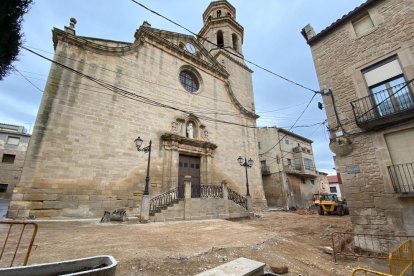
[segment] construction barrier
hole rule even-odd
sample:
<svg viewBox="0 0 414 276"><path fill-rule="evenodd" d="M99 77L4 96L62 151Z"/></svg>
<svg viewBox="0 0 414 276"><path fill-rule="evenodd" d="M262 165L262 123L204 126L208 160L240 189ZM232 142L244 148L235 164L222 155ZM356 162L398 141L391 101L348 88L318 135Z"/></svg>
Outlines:
<svg viewBox="0 0 414 276"><path fill-rule="evenodd" d="M411 275L413 275L414 266L413 265L413 253L412 240L408 240L403 242L399 245L393 250L389 254L389 274L376 271L364 268L358 268L353 270L352 276L364 276L374 275L397 276L404 276L407 271L411 268Z"/></svg>
<svg viewBox="0 0 414 276"><path fill-rule="evenodd" d="M385 273L383 273L367 269L363 268L358 268L353 270L352 276L370 276L374 275L387 276L392 276L392 275Z"/></svg>
<svg viewBox="0 0 414 276"><path fill-rule="evenodd" d="M28 261L38 229L38 224L31 222L1 221L0 221L0 244L2 244L0 256L0 267L8 267L26 265Z"/></svg>
<svg viewBox="0 0 414 276"><path fill-rule="evenodd" d="M336 263L338 256L361 257L381 259L388 259L390 252L400 244L405 241L414 239L414 236L397 236L387 235L365 234L349 232L348 233L336 232L332 234L332 238L333 258Z"/></svg>
<svg viewBox="0 0 414 276"><path fill-rule="evenodd" d="M390 274L393 275L403 276L405 272L407 272L410 268L413 269L413 253L412 240L407 240L399 245L398 247L389 254L389 264Z"/></svg>

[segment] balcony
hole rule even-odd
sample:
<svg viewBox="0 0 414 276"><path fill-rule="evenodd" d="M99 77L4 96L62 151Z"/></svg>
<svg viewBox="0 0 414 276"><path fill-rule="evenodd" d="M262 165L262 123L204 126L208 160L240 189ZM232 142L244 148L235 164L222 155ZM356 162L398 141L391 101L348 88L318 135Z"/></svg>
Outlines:
<svg viewBox="0 0 414 276"><path fill-rule="evenodd" d="M304 153L311 154L311 150L308 148L300 146L297 146L295 147L291 150L295 153Z"/></svg>
<svg viewBox="0 0 414 276"><path fill-rule="evenodd" d="M362 129L368 130L377 129L381 127L398 123L409 119L414 118L414 102L413 97L407 84L403 83L372 94L366 97L351 102L351 104L357 125Z"/></svg>
<svg viewBox="0 0 414 276"><path fill-rule="evenodd" d="M284 171L288 174L295 174L307 177L316 177L317 175L317 173L314 167L305 166L299 165L285 165L284 167Z"/></svg>
<svg viewBox="0 0 414 276"><path fill-rule="evenodd" d="M391 181L395 192L401 194L406 194L410 193L414 194L414 163L406 163L408 164L403 164L388 166L388 171L391 178Z"/></svg>
<svg viewBox="0 0 414 276"><path fill-rule="evenodd" d="M261 167L261 171L262 175L269 175L271 174L269 166L263 165Z"/></svg>

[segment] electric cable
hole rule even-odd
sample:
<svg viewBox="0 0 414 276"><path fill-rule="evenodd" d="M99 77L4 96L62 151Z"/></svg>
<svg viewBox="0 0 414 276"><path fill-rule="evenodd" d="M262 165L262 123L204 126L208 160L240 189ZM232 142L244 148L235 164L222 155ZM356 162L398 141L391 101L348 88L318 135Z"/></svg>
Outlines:
<svg viewBox="0 0 414 276"><path fill-rule="evenodd" d="M295 121L291 128L287 131L289 131L293 128L303 115L306 111L314 99L317 94L315 92L304 109L299 116ZM270 151L278 145L280 144L281 140L283 140L287 135L286 133L283 137L278 140L276 144L267 150L261 153L258 154L261 155L262 155Z"/></svg>
<svg viewBox="0 0 414 276"><path fill-rule="evenodd" d="M36 85L32 82L25 76L14 66L11 67L22 76L27 82L31 84L34 88L42 93L43 93L43 90L41 89Z"/></svg>
<svg viewBox="0 0 414 276"><path fill-rule="evenodd" d="M189 115L195 114L194 113L158 102L136 94L120 88L110 84L106 82L85 74L79 71L61 63L48 58L22 45L22 48L34 54L55 64L78 75L98 84L99 85L124 97L128 98L132 100L151 105L182 112ZM221 120L219 120L205 116L197 116L200 118L209 121L221 123L231 125L242 126L242 127L255 129L257 126L252 126Z"/></svg>
<svg viewBox="0 0 414 276"><path fill-rule="evenodd" d="M213 45L229 54L241 59L248 63L253 65L260 69L265 71L271 74L292 84L312 92L316 94L321 92L307 87L301 84L287 78L266 68L255 63L249 60L245 59L242 55L234 53L226 49L221 47L213 42L195 33L189 29L167 17L151 9L135 0L131 0L131 1L152 13L185 30L196 37Z"/></svg>

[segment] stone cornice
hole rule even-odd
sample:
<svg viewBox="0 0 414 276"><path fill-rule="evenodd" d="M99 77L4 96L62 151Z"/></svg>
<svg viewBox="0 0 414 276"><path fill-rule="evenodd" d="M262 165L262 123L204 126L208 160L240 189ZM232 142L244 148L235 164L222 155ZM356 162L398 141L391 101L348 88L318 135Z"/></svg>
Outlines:
<svg viewBox="0 0 414 276"><path fill-rule="evenodd" d="M252 112L248 110L244 107L242 105L238 100L235 95L231 87L231 85L229 81L227 80L225 84L229 95L231 100L233 104L237 106L241 113L255 119L257 119L261 116L259 116L253 112Z"/></svg>
<svg viewBox="0 0 414 276"><path fill-rule="evenodd" d="M205 34L208 29L215 25L225 24L229 24L230 25L235 29L240 32L241 38L241 43L243 43L244 37L244 28L231 17L227 16L223 17L217 18L215 18L208 21L204 24L202 28L199 32L198 34L199 36L204 37Z"/></svg>
<svg viewBox="0 0 414 276"><path fill-rule="evenodd" d="M215 60L216 59L217 59L219 55L223 55L230 60L234 62L251 73L253 73L253 70L252 70L243 63L238 60L228 53L224 51L220 50L214 55ZM241 57L242 58L243 58L242 54Z"/></svg>
<svg viewBox="0 0 414 276"><path fill-rule="evenodd" d="M177 143L196 147L201 148L215 150L218 146L210 142L192 139L175 134L171 133L165 133L161 135L161 140L164 141L168 141L177 142Z"/></svg>
<svg viewBox="0 0 414 276"><path fill-rule="evenodd" d="M111 55L122 55L135 49L138 45L136 43L118 42L115 43L121 43L126 45L124 46L108 46L93 42L84 37L77 36L56 28L52 29L53 37L53 41L55 50L56 49L58 41L65 41L80 47L82 48L86 48L92 51L105 53ZM115 42L115 41L99 39L95 39L102 41ZM89 38L90 40L94 38Z"/></svg>
<svg viewBox="0 0 414 276"><path fill-rule="evenodd" d="M135 42L133 43L122 42L100 39L95 40L125 44L125 46L109 46L89 41L96 38L88 38L77 36L56 28L53 29L53 41L55 50L59 41L64 41L85 49L107 55L124 55L135 50L137 48L143 43L147 42L149 38L154 41L180 56L184 56L196 64L205 68L210 71L219 75L226 80L229 76L229 74L224 68L194 37L186 35L178 34L176 35L192 40L193 43L196 44L201 53L208 58L210 62L205 61L196 55L191 54L168 40L156 35L156 33L152 32L150 27L141 27L135 35ZM164 33L174 35L175 33L164 31Z"/></svg>
<svg viewBox="0 0 414 276"><path fill-rule="evenodd" d="M203 14L203 17L204 19L213 7L214 6L226 6L232 11L234 15L236 15L236 11L235 7L228 2L228 1L223 0L221 1L216 1L210 2L209 6L206 9Z"/></svg>
<svg viewBox="0 0 414 276"><path fill-rule="evenodd" d="M215 73L217 73L226 79L229 77L229 74L219 62L206 50L202 44L191 36L184 35L185 37L191 39L194 44L196 44L201 53L208 58L210 62L205 61L200 58L196 55L190 53L184 49L166 39L163 38L155 33L156 32L151 31L151 28L145 27L141 27L136 34L136 40L142 40L145 36L149 37L153 40L164 46L168 49L180 56L184 56L189 59L193 62Z"/></svg>

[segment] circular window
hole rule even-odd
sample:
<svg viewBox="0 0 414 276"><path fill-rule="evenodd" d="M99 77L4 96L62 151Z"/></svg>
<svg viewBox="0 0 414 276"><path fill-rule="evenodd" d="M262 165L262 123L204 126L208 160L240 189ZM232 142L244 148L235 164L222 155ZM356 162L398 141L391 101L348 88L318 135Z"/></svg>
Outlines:
<svg viewBox="0 0 414 276"><path fill-rule="evenodd" d="M180 81L184 88L189 92L194 93L198 91L199 87L199 83L198 79L194 73L188 70L184 70L180 72Z"/></svg>
<svg viewBox="0 0 414 276"><path fill-rule="evenodd" d="M200 85L196 76L194 73L188 70L182 70L180 74L180 81L181 83L187 91L192 93L197 92Z"/></svg>

